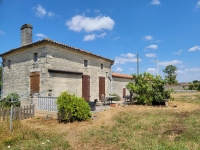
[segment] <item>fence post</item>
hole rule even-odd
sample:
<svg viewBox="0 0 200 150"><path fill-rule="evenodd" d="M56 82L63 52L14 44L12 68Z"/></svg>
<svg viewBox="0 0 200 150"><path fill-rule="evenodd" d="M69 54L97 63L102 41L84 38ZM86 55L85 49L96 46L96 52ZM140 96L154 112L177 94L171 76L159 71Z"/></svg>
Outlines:
<svg viewBox="0 0 200 150"><path fill-rule="evenodd" d="M2 113L2 109L0 109L0 121L1 123Z"/></svg>
<svg viewBox="0 0 200 150"><path fill-rule="evenodd" d="M25 107L24 105L23 114L23 119L25 119Z"/></svg>
<svg viewBox="0 0 200 150"><path fill-rule="evenodd" d="M22 108L20 107L18 111L19 116L19 120L23 119L22 118Z"/></svg>
<svg viewBox="0 0 200 150"><path fill-rule="evenodd" d="M9 110L7 110L6 113L6 118L7 116L6 120L8 123L9 117Z"/></svg>
<svg viewBox="0 0 200 150"><path fill-rule="evenodd" d="M32 105L33 112L32 110L33 113L32 116L33 118L35 115L35 107L34 106L36 105Z"/></svg>

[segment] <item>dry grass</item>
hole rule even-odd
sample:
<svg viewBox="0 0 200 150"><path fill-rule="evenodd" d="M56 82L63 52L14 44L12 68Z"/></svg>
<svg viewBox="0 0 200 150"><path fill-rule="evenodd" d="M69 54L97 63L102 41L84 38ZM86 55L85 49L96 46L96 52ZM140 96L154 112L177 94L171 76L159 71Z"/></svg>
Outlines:
<svg viewBox="0 0 200 150"><path fill-rule="evenodd" d="M35 131L42 131L46 136L53 137L53 135L58 138L54 142L61 140L64 136L64 141L68 142L72 149L146 149L200 149L200 138L199 140L200 132L200 106L198 102L199 93L182 93L180 94L176 93L172 95L176 100L169 102L169 107L159 106L154 107L152 106L130 105L126 107L120 106L95 114L95 119L84 122L78 122L66 124L59 124L56 119L46 120L43 118L35 118L24 120L22 121L22 125ZM181 98L186 97L194 100L187 102ZM65 149L63 144L62 148Z"/></svg>

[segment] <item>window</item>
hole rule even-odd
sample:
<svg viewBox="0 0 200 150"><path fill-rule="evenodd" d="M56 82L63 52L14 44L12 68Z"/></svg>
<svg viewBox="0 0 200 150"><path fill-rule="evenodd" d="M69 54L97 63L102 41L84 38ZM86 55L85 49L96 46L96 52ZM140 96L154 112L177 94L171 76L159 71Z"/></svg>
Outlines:
<svg viewBox="0 0 200 150"><path fill-rule="evenodd" d="M88 67L88 60L84 60L84 67Z"/></svg>
<svg viewBox="0 0 200 150"><path fill-rule="evenodd" d="M101 64L101 69L103 69L103 64Z"/></svg>
<svg viewBox="0 0 200 150"><path fill-rule="evenodd" d="M37 62L38 58L38 53L34 53L34 62Z"/></svg>
<svg viewBox="0 0 200 150"><path fill-rule="evenodd" d="M8 67L10 70L11 66L11 60L8 60Z"/></svg>

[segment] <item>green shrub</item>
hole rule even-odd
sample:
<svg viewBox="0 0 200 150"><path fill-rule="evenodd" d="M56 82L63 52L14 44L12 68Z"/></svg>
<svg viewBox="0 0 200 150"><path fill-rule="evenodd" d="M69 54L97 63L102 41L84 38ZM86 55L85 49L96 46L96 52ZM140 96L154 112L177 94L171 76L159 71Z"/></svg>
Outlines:
<svg viewBox="0 0 200 150"><path fill-rule="evenodd" d="M87 102L86 102L84 98L77 97L77 96L69 94L68 92L62 92L60 96L58 97L56 102L57 104L58 112L58 116L60 121L70 122L79 121L83 121L89 119L91 116L90 107Z"/></svg>
<svg viewBox="0 0 200 150"><path fill-rule="evenodd" d="M111 96L116 96L116 97L112 99L115 101L120 101L121 99L121 98L118 94L114 93L115 94L111 94Z"/></svg>
<svg viewBox="0 0 200 150"><path fill-rule="evenodd" d="M144 74L137 75L133 75L133 77L135 81L135 83L130 82L126 87L130 92L138 94L137 95L137 102L141 104L146 104L150 105L154 104L158 104L162 103L164 99L171 99L170 93L173 91L169 90L165 90L164 88L165 82L161 77L162 76L157 76L155 77L149 73L142 73Z"/></svg>
<svg viewBox="0 0 200 150"><path fill-rule="evenodd" d="M11 104L16 107L20 107L20 102L19 98L20 98L18 94L16 93L10 93L10 94L5 97L6 98L1 99L0 104L0 108L9 109L11 105ZM10 102L13 101L12 103Z"/></svg>

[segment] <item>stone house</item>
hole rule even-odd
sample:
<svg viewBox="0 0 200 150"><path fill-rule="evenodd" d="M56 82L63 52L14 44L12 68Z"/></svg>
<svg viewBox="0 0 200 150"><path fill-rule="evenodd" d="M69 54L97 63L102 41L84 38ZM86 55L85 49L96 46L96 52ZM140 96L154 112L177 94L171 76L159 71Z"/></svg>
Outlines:
<svg viewBox="0 0 200 150"><path fill-rule="evenodd" d="M111 66L113 65L114 61L110 59L76 48L60 43L54 41L46 38L42 40L32 43L32 31L33 27L28 24L24 24L21 28L21 46L6 52L0 55L2 58L3 69L2 96L5 96L13 92L18 93L21 97L22 105L26 105L31 103L31 97L35 95L40 96L45 96L57 97L61 92L66 91L70 93L78 96L83 97L88 101L94 101L94 99L100 99L100 95L103 94L108 95L112 93L115 93L122 97L125 95L129 94L126 88L126 84L132 80L132 76L121 74L116 73L112 73Z"/></svg>
<svg viewBox="0 0 200 150"><path fill-rule="evenodd" d="M134 82L133 77L131 75L121 74L113 72L112 75L112 93L116 93L117 94L122 98L127 95L130 95L129 91L127 90L126 85L130 82Z"/></svg>
<svg viewBox="0 0 200 150"><path fill-rule="evenodd" d="M1 54L3 65L3 96L7 95L12 92L16 92L23 97L22 104L30 103L30 95L39 94L43 96L50 96L55 97L59 95L62 91L67 91L78 96L83 97L88 101L93 101L94 99L98 99L101 94L110 95L112 87L111 82L112 75L111 66L113 65L114 61L110 59L76 48L63 44L54 41L46 38L42 40L32 43L32 26L28 24L24 24L21 28L21 46Z"/></svg>

